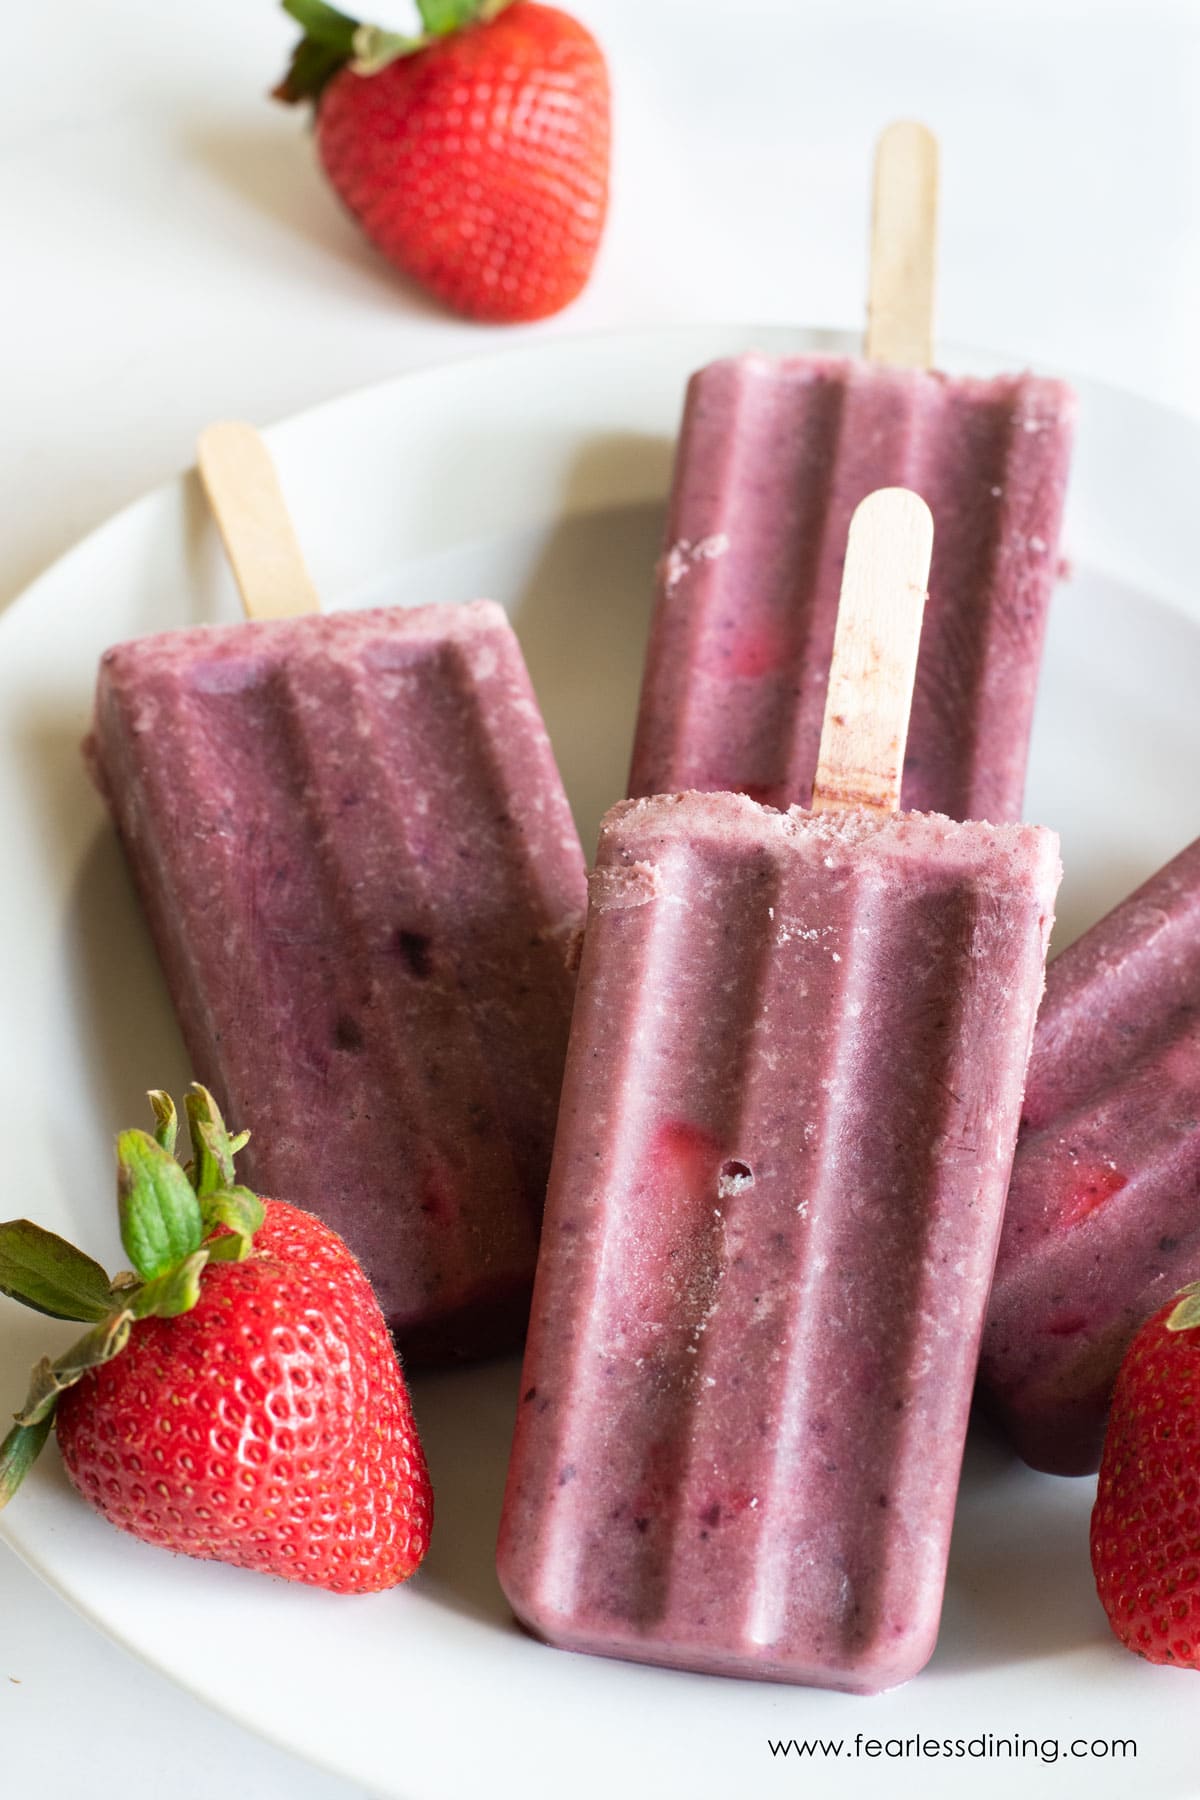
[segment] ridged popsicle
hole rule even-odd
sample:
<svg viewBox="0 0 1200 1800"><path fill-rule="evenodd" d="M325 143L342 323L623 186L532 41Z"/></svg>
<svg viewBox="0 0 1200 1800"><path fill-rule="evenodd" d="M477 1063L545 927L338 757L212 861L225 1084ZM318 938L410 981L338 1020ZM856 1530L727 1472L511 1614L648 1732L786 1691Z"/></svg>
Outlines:
<svg viewBox="0 0 1200 1800"><path fill-rule="evenodd" d="M1028 746L1048 608L1059 565L1058 545L1075 411L1074 397L1064 383L1022 375L978 379L831 357L751 355L713 363L693 376L688 390L646 661L629 786L631 797L691 789L741 791L775 806L810 803L848 527L855 506L872 490L894 485L916 490L931 508L937 532L901 795L904 808L1000 822L1021 817Z"/></svg>
<svg viewBox="0 0 1200 1800"><path fill-rule="evenodd" d="M619 804L605 818L595 870L499 1548L499 1577L519 1619L554 1645L680 1667L873 1692L908 1678L927 1660L935 1637L970 1397L1059 870L1055 835L1031 826L960 825L942 817L769 810L742 796L689 794Z"/></svg>
<svg viewBox="0 0 1200 1800"><path fill-rule="evenodd" d="M255 1126L244 1164L255 1188L312 1209L342 1233L363 1262L401 1347L412 1357L440 1359L484 1353L519 1341L525 1322L574 985L565 956L586 904L583 856L522 656L501 608L481 601L460 607L391 608L172 632L119 645L102 658L89 758L115 818L158 948L196 1076L214 1089L228 1119Z"/></svg>
<svg viewBox="0 0 1200 1800"><path fill-rule="evenodd" d="M1108 1406L1120 1361L1137 1328L1185 1282L1200 1278L1200 846L1196 840L1052 962L1030 1064L1021 1128L983 1345L980 1389L1022 1456L1035 1467L1061 1474L1088 1473L1099 1465Z"/></svg>

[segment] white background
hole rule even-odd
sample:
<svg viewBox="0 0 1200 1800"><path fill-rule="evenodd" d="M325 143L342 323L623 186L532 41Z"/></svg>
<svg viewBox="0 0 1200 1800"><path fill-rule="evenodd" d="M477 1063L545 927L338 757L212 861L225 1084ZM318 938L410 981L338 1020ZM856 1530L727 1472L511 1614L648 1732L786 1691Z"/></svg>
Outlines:
<svg viewBox="0 0 1200 1800"><path fill-rule="evenodd" d="M218 415L267 422L339 392L413 367L540 336L659 321L733 318L852 326L861 315L870 141L892 116L924 117L943 139L944 177L939 329L946 340L994 346L1021 363L1088 373L1200 414L1200 359L1195 322L1200 285L1200 10L1189 0L907 0L577 0L610 55L616 96L614 195L609 231L590 289L566 316L535 328L486 330L452 320L396 278L359 239L321 183L301 117L263 98L282 67L294 30L268 0L60 0L52 9L0 0L8 69L0 132L0 392L2 396L0 605L112 510L189 464L197 429ZM141 1771L167 1767L177 1800L252 1793L260 1800L345 1800L354 1790L246 1736L107 1644L0 1548L0 1719L7 1790L125 1800L132 1757Z"/></svg>

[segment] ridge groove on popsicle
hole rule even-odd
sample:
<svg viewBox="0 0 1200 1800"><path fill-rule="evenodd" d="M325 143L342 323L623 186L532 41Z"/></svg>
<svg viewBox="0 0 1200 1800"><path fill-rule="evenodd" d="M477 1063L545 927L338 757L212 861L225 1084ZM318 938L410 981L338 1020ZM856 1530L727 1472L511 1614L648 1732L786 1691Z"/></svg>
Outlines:
<svg viewBox="0 0 1200 1800"><path fill-rule="evenodd" d="M850 528L812 806L814 813L858 808L883 814L898 810L919 643L933 543L934 522L925 501L907 489L879 489L858 504Z"/></svg>
<svg viewBox="0 0 1200 1800"><path fill-rule="evenodd" d="M830 556L841 562L846 543L828 544L824 527L831 512L838 458L831 454L817 464L811 454L811 437L837 444L847 395L835 384L814 384L804 398L804 431L788 416L772 381L746 380L728 391L729 421L712 481L706 485L707 509L704 533L695 542L669 524L676 545L664 556L659 574L669 595L686 586L687 600L680 619L683 641L660 667L648 662L641 709L664 719L671 742L654 748L652 760L659 763L665 751L673 772L687 777L663 784L715 791L731 785L723 760L705 755L711 738L709 684L701 677L686 686L676 711L666 697L678 688L678 663L703 670L705 640L723 645L723 666L736 683L753 682L757 695L756 733L784 744L797 735L797 715L812 698L801 686L774 678L781 666L827 664L834 623L815 603ZM767 518L778 527L759 547L755 562L785 572L788 606L782 610L765 603L742 559L747 523ZM709 397L691 384L681 434L681 452L692 430L705 434ZM768 804L787 804L772 786L746 779L743 789ZM738 595L735 628L729 632L726 597L731 588ZM763 468L754 448L765 439L774 447L769 468ZM634 770L646 760L641 744L634 747Z"/></svg>
<svg viewBox="0 0 1200 1800"><path fill-rule="evenodd" d="M478 772L457 731L452 708L430 703L445 692L471 706L470 680L446 681L444 649L425 663L418 645L406 665L382 672L350 658L326 660L326 678L337 703L325 719L314 721L302 688L284 665L272 672L273 705L284 729L278 779L298 778L295 812L298 823L295 860L338 948L327 973L338 1000L333 1043L357 1061L359 1087L366 1090L368 1068L377 1092L393 1092L398 1110L410 1120L425 1207L437 1215L444 1265L471 1263L472 1220L444 1198L460 1183L482 1182L488 1168L527 1200L527 1210L495 1222L489 1253L496 1266L519 1265L535 1245L539 1218L531 1202L540 1172L523 1165L514 1140L480 1144L474 1132L420 1130L421 1109L434 1077L434 1061L421 1053L421 1046L455 1044L455 1073L466 1116L509 1117L515 1136L552 1133L552 1117L532 1118L519 1088L521 1074L489 1039L487 1022L474 1002L473 953L485 954L486 921L470 918L467 904L459 908L459 929L451 943L437 921L436 881L429 864L430 815L444 836L463 837L453 825L457 782L472 784ZM426 946L419 958L405 956L404 1009L379 1004L378 972L396 959L395 931L381 939L380 920L402 917L409 942ZM365 807L395 849L384 863L363 844L358 816ZM404 758L416 750L427 808L405 803ZM471 844L455 842L460 855L485 859L499 848L476 827ZM529 979L529 961L550 961L516 956L497 975L505 999L505 983ZM500 813L489 768L478 782L490 813ZM565 996L570 984L556 969L545 968L546 978ZM372 972L357 994L346 968ZM425 1277L442 1275L442 1264L429 1249ZM387 680L386 704L380 705L371 680ZM551 1040L554 1026L541 1016L540 1034ZM338 1183L336 1158L330 1158L329 1180Z"/></svg>
<svg viewBox="0 0 1200 1800"><path fill-rule="evenodd" d="M748 911L765 918L778 902L778 870L767 860L728 859L724 868L682 842L657 864L657 896L608 923L627 946L627 976L653 1009L651 971L669 970L676 1010L703 1006L706 1034L722 1049L704 1069L680 1069L652 1016L615 1035L601 1018L591 1028L604 1036L606 1061L627 1057L629 1106L611 1115L615 1152L582 1175L602 1205L605 1192L620 1186L634 1198L620 1228L609 1234L595 1284L575 1295L581 1352L574 1378L611 1352L637 1373L622 1395L583 1376L595 1431L605 1436L609 1477L621 1484L630 1539L629 1557L619 1573L593 1566L571 1546L589 1502L588 1467L572 1468L551 1526L563 1607L618 1605L648 1631L670 1609L672 1586L695 1575L692 1517L677 1516L670 1496L686 1492L698 1512L711 1505L721 1482L712 1465L696 1470L696 1443L710 1408L708 1363L714 1340L722 1347L741 1336L738 1308L724 1299L728 1283L745 1292L753 1274L735 1269L739 1240L752 1238L770 1171L737 1158L747 1133L742 1072L752 1055L771 978L770 936L764 935L754 969L736 983L725 982L726 946ZM710 896L721 924L698 945L677 896L700 887Z"/></svg>
<svg viewBox="0 0 1200 1800"><path fill-rule="evenodd" d="M926 900L898 911L872 871L850 865L843 868L839 890L841 966L814 969L807 997L822 994L829 1018L838 1020L821 1063L798 1078L802 1114L816 1125L793 1192L804 1208L805 1253L796 1255L791 1316L779 1332L771 1401L777 1433L761 1506L759 1583L747 1624L754 1642L770 1646L802 1615L812 1638L852 1660L858 1644L887 1637L887 1621L904 1603L905 1584L924 1592L939 1581L939 1544L933 1531L916 1538L892 1575L890 1508L925 1481L929 1448L912 1426L914 1411L952 1437L965 1431L969 1382L931 1400L923 1366L946 1356L938 1292L954 1268L965 1293L983 1300L990 1270L989 1242L963 1243L954 1195L959 1159L981 1157L977 1120L963 1121L953 1064L965 1044L979 1051L992 1022L958 995L931 1009L924 983L897 986L888 975L897 958L922 955ZM788 1593L790 1564L796 1553L793 1517L817 1518L827 1508L842 1522L842 1553L827 1568L814 1567L801 1601ZM914 1112L914 1088L899 1080L869 1095L855 1076L881 1040L904 1046L911 1065L929 1070L916 1091L924 1111ZM942 946L988 940L988 927L978 934L979 897L968 888L946 893ZM871 1430L862 1432L855 1396L868 1383L876 1398ZM897 1315L926 1322L910 1335L891 1329ZM881 1311L877 1273L886 1267L890 1315ZM833 1192L855 1197L849 1212L828 1205ZM792 1000L797 1035L803 1030L803 1003ZM870 1234L871 1274L865 1266L864 1231ZM879 1143L895 1147L881 1164Z"/></svg>

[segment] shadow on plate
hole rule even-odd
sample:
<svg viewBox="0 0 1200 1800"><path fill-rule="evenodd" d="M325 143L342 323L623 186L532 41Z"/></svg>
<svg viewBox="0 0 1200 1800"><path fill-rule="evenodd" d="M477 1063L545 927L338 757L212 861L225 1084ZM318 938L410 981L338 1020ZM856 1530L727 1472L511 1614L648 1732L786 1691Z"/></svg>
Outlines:
<svg viewBox="0 0 1200 1800"><path fill-rule="evenodd" d="M590 442L569 471L554 526L513 604L513 617L589 860L603 811L625 795L645 647L654 597L654 569L662 541L664 505L658 501L604 506L602 498L621 486L666 493L674 447L669 439L618 433Z"/></svg>
<svg viewBox="0 0 1200 1800"><path fill-rule="evenodd" d="M128 1124L148 1125L147 1089L159 1085L179 1099L188 1089L191 1071L147 925L138 904L115 832L101 832L90 846L69 899L66 921L66 951L78 996L88 1064L96 1072L100 1116L112 1122L114 1131Z"/></svg>
<svg viewBox="0 0 1200 1800"><path fill-rule="evenodd" d="M1082 1649L1105 1648L1112 1639L1096 1595L1089 1556L1089 1523L1095 1488L1093 1479L1032 1475L987 1420L974 1419L971 1428L957 1508L941 1631L931 1667L956 1675L1016 1663L1028 1663Z"/></svg>
<svg viewBox="0 0 1200 1800"><path fill-rule="evenodd" d="M428 1457L436 1511L431 1546L418 1578L423 1591L452 1609L484 1623L517 1630L495 1574L495 1546L518 1393L520 1361L510 1358L468 1370L413 1376L411 1386L418 1427Z"/></svg>
<svg viewBox="0 0 1200 1800"><path fill-rule="evenodd" d="M63 956L62 989L71 1006L60 1028L70 1033L69 1045L53 1032L47 1037L53 1063L41 1084L42 1092L63 1094L65 1081L81 1079L94 1090L90 1110L110 1134L128 1125L149 1123L146 1089L161 1085L180 1095L189 1080L188 1065L150 936L132 887L117 838L105 821L83 764L79 718L61 711L32 716L18 728L23 758L43 826L45 848L59 866L55 889L64 895L61 929ZM79 1184L80 1174L67 1142L51 1135L46 1154L65 1159L56 1177L67 1186ZM87 1188L101 1187L109 1200L108 1170L88 1171ZM71 1092L70 1103L73 1113L81 1097Z"/></svg>

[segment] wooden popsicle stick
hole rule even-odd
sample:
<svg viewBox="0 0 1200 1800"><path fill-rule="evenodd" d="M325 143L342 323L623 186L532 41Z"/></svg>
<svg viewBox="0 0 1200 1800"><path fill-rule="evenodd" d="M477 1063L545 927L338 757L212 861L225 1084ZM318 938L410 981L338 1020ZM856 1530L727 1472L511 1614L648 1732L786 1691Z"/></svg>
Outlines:
<svg viewBox="0 0 1200 1800"><path fill-rule="evenodd" d="M238 422L220 422L207 427L198 438L197 453L199 472L232 566L247 617L253 620L277 619L318 611L320 603L303 558L267 446L253 426Z"/></svg>
<svg viewBox="0 0 1200 1800"><path fill-rule="evenodd" d="M876 152L865 356L871 361L898 367L930 368L933 361L933 314L935 294L939 155L937 138L926 126L910 120L890 124L879 137Z"/></svg>
<svg viewBox="0 0 1200 1800"><path fill-rule="evenodd" d="M880 813L897 812L932 548L933 522L928 506L917 494L903 488L886 488L868 495L857 507L850 526L812 806L817 813L857 809Z"/></svg>

